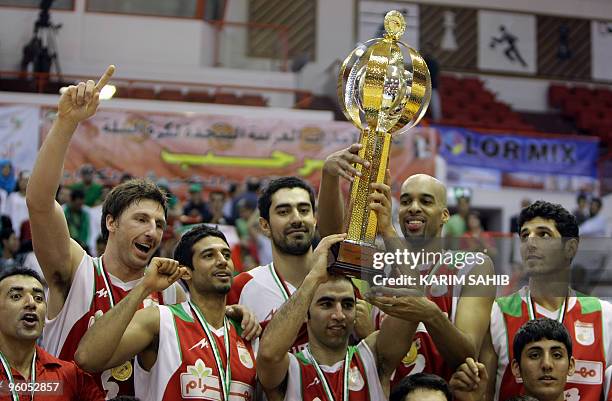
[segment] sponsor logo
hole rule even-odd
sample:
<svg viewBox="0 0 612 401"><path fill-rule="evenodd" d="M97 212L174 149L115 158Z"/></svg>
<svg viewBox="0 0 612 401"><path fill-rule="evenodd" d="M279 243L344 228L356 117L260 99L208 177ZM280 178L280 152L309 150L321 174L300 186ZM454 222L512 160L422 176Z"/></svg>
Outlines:
<svg viewBox="0 0 612 401"><path fill-rule="evenodd" d="M191 399L218 400L222 399L222 393L218 376L214 375L212 368L206 366L202 360L198 359L194 365L188 365L185 373L180 373L181 391L182 398ZM233 380L230 386L230 400L242 401L240 400L252 401L254 396L254 391L253 387L247 384Z"/></svg>
<svg viewBox="0 0 612 401"><path fill-rule="evenodd" d="M101 289L95 292L97 293L98 298L104 298L108 297L108 291L105 289Z"/></svg>
<svg viewBox="0 0 612 401"><path fill-rule="evenodd" d="M202 338L199 342L195 344L189 349L190 351L198 347L201 349L204 349L210 346L209 345L207 338Z"/></svg>
<svg viewBox="0 0 612 401"><path fill-rule="evenodd" d="M574 374L568 377L567 382L570 383L593 384L601 384L603 380L603 364L600 362L576 360L575 366L575 370Z"/></svg>

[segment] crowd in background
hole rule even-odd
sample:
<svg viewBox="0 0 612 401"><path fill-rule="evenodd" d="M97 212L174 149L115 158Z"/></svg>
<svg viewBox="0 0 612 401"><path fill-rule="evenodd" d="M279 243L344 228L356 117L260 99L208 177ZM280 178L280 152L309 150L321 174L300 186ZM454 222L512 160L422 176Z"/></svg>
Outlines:
<svg viewBox="0 0 612 401"><path fill-rule="evenodd" d="M232 253L237 273L271 262L272 254L270 241L261 231L258 221L257 198L263 183L258 178L250 177L242 183L234 183L225 188L216 188L206 190L201 182L193 181L189 184L185 196L179 196L171 191L169 181L163 178L155 181L167 193L169 201L167 224L157 256L170 257L181 234L195 224L208 223L221 227L232 243ZM96 173L93 166L86 164L81 167L76 181L60 186L56 198L59 204L63 207L71 237L92 256L100 256L104 251L106 240L101 233L102 203L112 187L133 177L126 173L116 183ZM25 195L29 177L29 171L22 171L16 174L9 160L0 160L0 268L19 264L41 271L33 254ZM456 246L474 251L486 249L493 259L497 253L495 237L501 233L490 231L478 211L471 209L469 197L458 197L455 212L445 226L445 236L460 238ZM602 199L581 192L577 197L577 207L573 212L580 226L581 236L602 237L606 235L606 219L599 212L602 206ZM510 233L517 233L517 214L510 218ZM525 208L532 202L528 199L522 199L520 209Z"/></svg>

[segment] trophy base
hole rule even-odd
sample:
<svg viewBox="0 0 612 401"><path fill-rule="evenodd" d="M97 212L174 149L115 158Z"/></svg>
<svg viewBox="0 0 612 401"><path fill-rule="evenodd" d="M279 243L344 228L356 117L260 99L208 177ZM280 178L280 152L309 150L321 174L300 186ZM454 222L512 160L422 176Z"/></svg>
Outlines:
<svg viewBox="0 0 612 401"><path fill-rule="evenodd" d="M373 268L374 262L374 254L381 251L377 247L366 243L348 240L345 240L332 246L331 250L335 260L328 269L330 273L342 275L349 277L365 280L369 282L375 276L384 274L384 270Z"/></svg>

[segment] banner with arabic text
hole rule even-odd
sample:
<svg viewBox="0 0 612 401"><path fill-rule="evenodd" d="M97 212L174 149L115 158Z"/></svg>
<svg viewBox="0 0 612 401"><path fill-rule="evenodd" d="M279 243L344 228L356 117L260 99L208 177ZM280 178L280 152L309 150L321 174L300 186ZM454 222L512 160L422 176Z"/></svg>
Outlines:
<svg viewBox="0 0 612 401"><path fill-rule="evenodd" d="M81 124L73 138L65 166L67 173L74 173L83 163L89 163L109 177L117 178L125 171L135 176L152 176L178 182L196 178L211 187L222 186L228 181L242 182L248 176L268 177L273 176L297 175L317 185L320 179L320 171L327 155L358 141L359 131L351 123L331 121L325 122L270 118L260 119L232 116L193 114L173 114L118 111L99 111L93 118ZM394 139L391 151L390 167L393 177L404 177L417 172L434 174L434 162L429 146L434 143L433 128L416 128L410 133ZM46 120L44 131L50 129L50 120Z"/></svg>

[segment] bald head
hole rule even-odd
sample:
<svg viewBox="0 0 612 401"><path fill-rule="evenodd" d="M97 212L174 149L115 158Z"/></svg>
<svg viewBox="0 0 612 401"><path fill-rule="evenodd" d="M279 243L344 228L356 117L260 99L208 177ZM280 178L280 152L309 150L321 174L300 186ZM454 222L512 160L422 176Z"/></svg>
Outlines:
<svg viewBox="0 0 612 401"><path fill-rule="evenodd" d="M447 193L445 185L437 179L427 174L416 174L407 178L403 183L401 187L401 194L407 193L411 189L416 187L420 188L425 192L429 192L435 198L436 202L446 208L447 200Z"/></svg>

